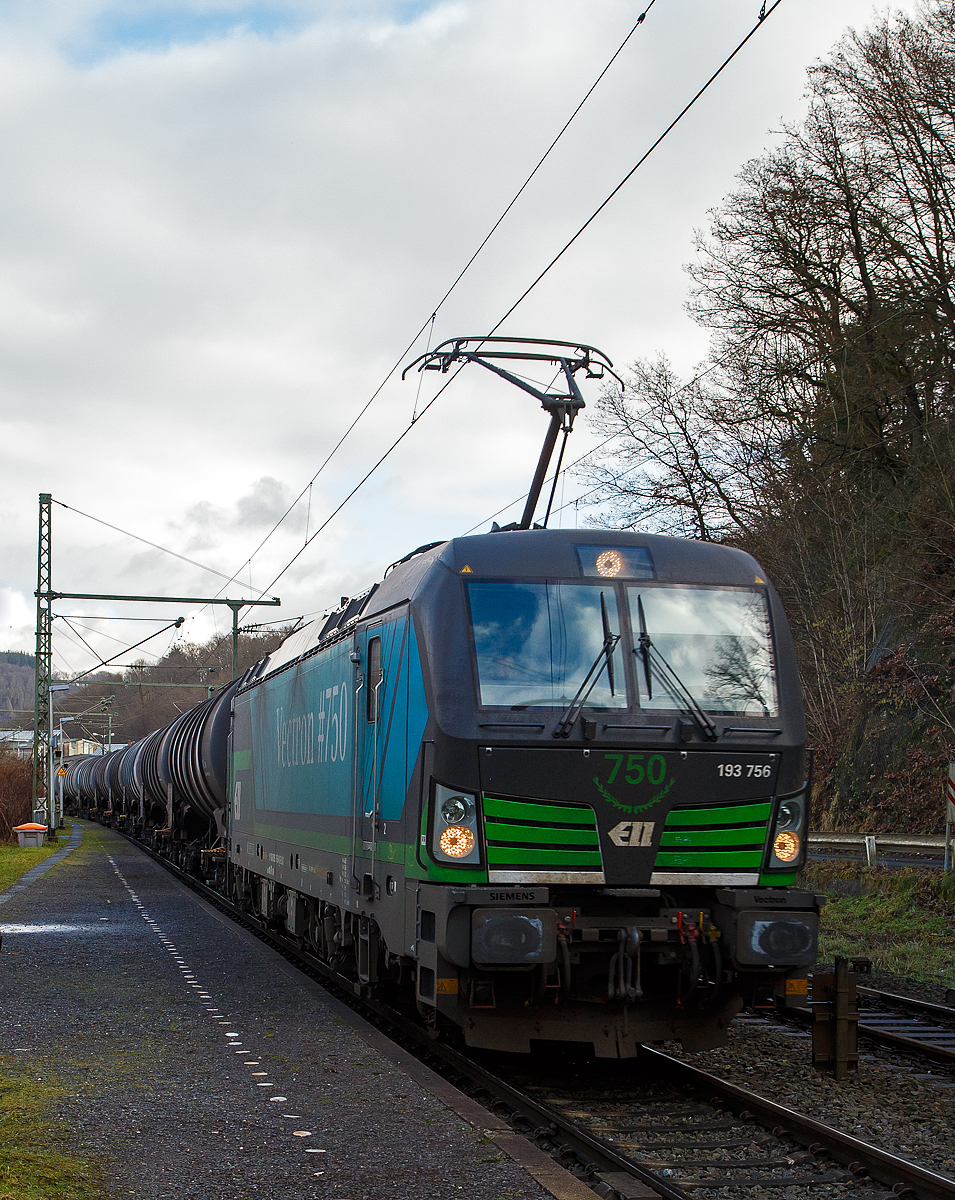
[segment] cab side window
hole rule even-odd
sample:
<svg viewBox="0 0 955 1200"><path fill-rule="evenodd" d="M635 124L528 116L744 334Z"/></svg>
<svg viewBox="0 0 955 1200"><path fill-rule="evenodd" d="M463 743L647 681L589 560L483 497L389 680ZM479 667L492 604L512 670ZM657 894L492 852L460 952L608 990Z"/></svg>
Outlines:
<svg viewBox="0 0 955 1200"><path fill-rule="evenodd" d="M376 723L379 716L379 695L382 678L381 663L381 637L374 637L368 642L367 669L367 694L366 698L367 714L367 722Z"/></svg>

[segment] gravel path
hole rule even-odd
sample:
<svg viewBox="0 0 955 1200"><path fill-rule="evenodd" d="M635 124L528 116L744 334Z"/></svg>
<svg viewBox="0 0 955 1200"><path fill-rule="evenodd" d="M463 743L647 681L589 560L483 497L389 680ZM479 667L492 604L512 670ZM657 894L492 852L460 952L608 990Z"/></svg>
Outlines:
<svg viewBox="0 0 955 1200"><path fill-rule="evenodd" d="M105 1161L108 1197L238 1200L247 1196L286 1200L431 1200L459 1196L474 1200L547 1200L548 1193L488 1139L361 1038L332 999L240 928L215 915L148 858L107 829L85 824L82 844L67 858L5 905L0 926L4 932L0 986L0 1065L28 1066L40 1083L66 1089L55 1114L76 1154Z"/></svg>

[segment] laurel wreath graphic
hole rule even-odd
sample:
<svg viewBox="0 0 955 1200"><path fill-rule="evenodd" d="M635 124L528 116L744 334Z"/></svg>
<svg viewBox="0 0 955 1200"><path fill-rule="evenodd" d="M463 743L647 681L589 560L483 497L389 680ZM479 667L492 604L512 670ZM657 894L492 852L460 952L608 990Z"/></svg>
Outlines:
<svg viewBox="0 0 955 1200"><path fill-rule="evenodd" d="M671 778L662 789L646 803L641 805L626 805L617 800L602 784L598 777L594 777L593 782L603 797L617 809L632 815L648 810L665 797L674 784L675 780Z"/></svg>

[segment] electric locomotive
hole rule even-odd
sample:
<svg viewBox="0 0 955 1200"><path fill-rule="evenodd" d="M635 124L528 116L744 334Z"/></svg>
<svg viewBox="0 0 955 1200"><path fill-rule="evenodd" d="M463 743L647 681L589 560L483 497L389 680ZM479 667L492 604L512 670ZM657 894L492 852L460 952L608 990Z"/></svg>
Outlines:
<svg viewBox="0 0 955 1200"><path fill-rule="evenodd" d="M536 1042L581 1042L603 1057L633 1057L642 1042L676 1038L691 1050L719 1045L745 997L768 987L786 1003L801 1000L818 941L818 897L795 886L806 852L808 809L804 717L792 643L779 599L757 562L731 547L645 534L532 528L533 511L557 437L582 404L572 378L576 369L596 366L592 347L554 357L553 343L534 343L535 353L559 363L569 387L550 401L551 427L524 518L516 527L424 546L390 568L382 581L326 618L300 629L228 690L122 754L132 757L90 784L80 763L66 781L68 795L99 795L143 834L363 989L397 988L437 1031L454 1031L470 1046L525 1052ZM426 359L444 369L467 355L509 378L493 354L514 355L514 346L469 348L462 338Z"/></svg>
<svg viewBox="0 0 955 1200"><path fill-rule="evenodd" d="M805 850L807 805L799 686L784 615L760 568L746 553L719 546L634 534L532 530L454 539L400 564L370 593L292 637L238 688L233 704L230 858L236 895L369 985L404 974L428 1020L460 1029L469 1045L526 1052L532 1040L587 1042L598 1055L631 1056L642 1041L676 1037L699 1049L719 1042L745 991L768 982L801 985L816 950L816 897L793 887Z"/></svg>

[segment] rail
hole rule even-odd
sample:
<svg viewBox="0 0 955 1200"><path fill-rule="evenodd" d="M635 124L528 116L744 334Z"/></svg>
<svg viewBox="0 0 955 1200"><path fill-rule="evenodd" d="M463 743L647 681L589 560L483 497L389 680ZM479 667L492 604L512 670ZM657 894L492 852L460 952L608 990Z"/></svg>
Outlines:
<svg viewBox="0 0 955 1200"><path fill-rule="evenodd" d="M955 1063L955 1008L901 996L873 988L858 986L859 999L878 1008L861 1008L858 1029L859 1035L906 1052L912 1052L942 1063Z"/></svg>

